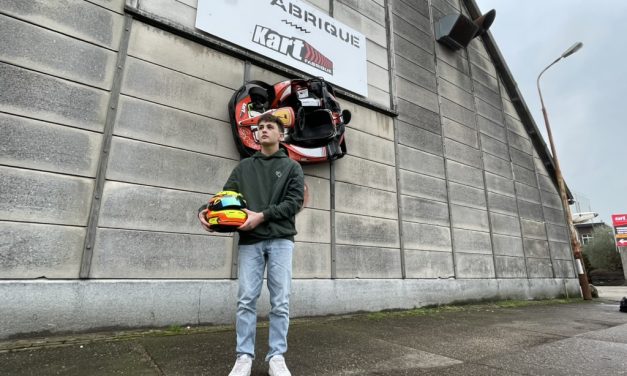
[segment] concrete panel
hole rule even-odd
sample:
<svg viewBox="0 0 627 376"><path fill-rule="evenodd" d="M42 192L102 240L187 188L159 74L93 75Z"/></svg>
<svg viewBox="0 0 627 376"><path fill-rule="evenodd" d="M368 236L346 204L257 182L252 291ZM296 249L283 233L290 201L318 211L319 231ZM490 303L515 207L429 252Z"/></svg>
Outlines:
<svg viewBox="0 0 627 376"><path fill-rule="evenodd" d="M300 211L296 216L296 228L298 233L295 237L295 241L300 242L307 242L330 243L331 239L330 212L324 210L310 209L307 208Z"/></svg>
<svg viewBox="0 0 627 376"><path fill-rule="evenodd" d="M446 184L445 180L411 172L404 170L400 170L400 192L405 195L409 195L428 199L446 202L447 198Z"/></svg>
<svg viewBox="0 0 627 376"><path fill-rule="evenodd" d="M449 201L450 203L463 205L480 209L486 209L486 195L485 190L481 189L474 188L469 186L457 184L458 183L449 182L448 188L449 196Z"/></svg>
<svg viewBox="0 0 627 376"><path fill-rule="evenodd" d="M180 26L193 30L195 26L196 14L196 9L189 6L183 2L176 0L152 0L150 1L139 1L137 6L140 10L169 21Z"/></svg>
<svg viewBox="0 0 627 376"><path fill-rule="evenodd" d="M453 51L446 47L438 43L435 43L435 52L436 56L439 60L437 65L445 63L458 70L466 75L470 74L469 66L464 51ZM444 13L437 16L434 12L434 19L438 19L444 16Z"/></svg>
<svg viewBox="0 0 627 376"><path fill-rule="evenodd" d="M521 218L531 219L537 221L544 221L543 209L541 205L532 203L526 201L518 200L518 204L519 214Z"/></svg>
<svg viewBox="0 0 627 376"><path fill-rule="evenodd" d="M336 272L337 278L401 278L400 250L391 248L366 247L358 246L338 245L336 253Z"/></svg>
<svg viewBox="0 0 627 376"><path fill-rule="evenodd" d="M480 210L456 205L450 205L452 225L452 227L488 232L489 230L488 212L484 210Z"/></svg>
<svg viewBox="0 0 627 376"><path fill-rule="evenodd" d="M410 62L432 73L435 73L435 62L433 59L433 51L430 53L397 34L393 34L394 52L396 52L397 60L403 59L404 60L402 64L406 61ZM410 74L403 74L403 76L407 76ZM406 77L404 78L408 79L411 77Z"/></svg>
<svg viewBox="0 0 627 376"><path fill-rule="evenodd" d="M573 260L573 255L570 242L566 243L567 242L559 242L549 241L549 246L551 254L554 259L569 260Z"/></svg>
<svg viewBox="0 0 627 376"><path fill-rule="evenodd" d="M553 271L552 267L551 260L547 258L526 258L527 265L527 269L529 278L553 278Z"/></svg>
<svg viewBox="0 0 627 376"><path fill-rule="evenodd" d="M234 91L224 87L165 68L129 57L126 64L122 85L122 93L203 115L229 122L226 103Z"/></svg>
<svg viewBox="0 0 627 376"><path fill-rule="evenodd" d="M508 115L514 118L519 119L519 117L517 113L517 111L512 102L504 98L503 103L503 111Z"/></svg>
<svg viewBox="0 0 627 376"><path fill-rule="evenodd" d="M500 109L502 106L502 101L499 90L496 91L482 84L478 81L475 81L474 88L474 95L492 106L497 109Z"/></svg>
<svg viewBox="0 0 627 376"><path fill-rule="evenodd" d="M475 99L477 114L478 114L491 120L494 122L500 123L504 122L502 121L503 115L500 109L494 107L490 104L478 98Z"/></svg>
<svg viewBox="0 0 627 376"><path fill-rule="evenodd" d="M483 70L479 69L472 69L472 76L475 81L482 84L487 88L496 93L500 93L498 80L494 77ZM503 106L501 104L496 107Z"/></svg>
<svg viewBox="0 0 627 376"><path fill-rule="evenodd" d="M515 184L516 190L516 194L517 198L530 202L539 204L541 201L540 197L540 193L538 189L534 187L516 182Z"/></svg>
<svg viewBox="0 0 627 376"><path fill-rule="evenodd" d="M396 88L398 97L434 112L438 112L438 98L436 93L397 76L395 79L396 81Z"/></svg>
<svg viewBox="0 0 627 376"><path fill-rule="evenodd" d="M494 254L497 255L512 256L521 257L524 255L523 248L523 243L521 237L514 237L503 235L494 234L492 238L493 240L493 246Z"/></svg>
<svg viewBox="0 0 627 376"><path fill-rule="evenodd" d="M368 87L368 95L367 99L372 102L381 106L385 108L390 108L391 104L391 99L389 91L380 89L374 86L369 84Z"/></svg>
<svg viewBox="0 0 627 376"><path fill-rule="evenodd" d="M400 247L398 221L392 220L359 216L350 214L336 213L336 236L337 244L370 246L396 248ZM316 224L322 222L313 222L312 225Z"/></svg>
<svg viewBox="0 0 627 376"><path fill-rule="evenodd" d="M451 14L452 13L460 13L460 8L458 3L454 0L432 0L431 3L432 7L432 11L435 13ZM437 18L434 14L434 19L439 19L440 15L438 14Z"/></svg>
<svg viewBox="0 0 627 376"><path fill-rule="evenodd" d="M549 243L545 240L540 240L523 238L523 242L525 254L527 257L540 258L550 258L549 247Z"/></svg>
<svg viewBox="0 0 627 376"><path fill-rule="evenodd" d="M491 255L468 254L464 253L455 253L455 260L456 278L495 278L495 270L493 256Z"/></svg>
<svg viewBox="0 0 627 376"><path fill-rule="evenodd" d="M340 212L392 219L398 219L398 208L397 204L396 193L383 191L376 189L365 187L347 183L337 182L335 189L335 209Z"/></svg>
<svg viewBox="0 0 627 376"><path fill-rule="evenodd" d="M122 15L107 10L97 5L78 0L67 0L61 3L39 0L24 1L20 0L4 0L2 6L2 12L24 20L99 45L115 50L118 48L124 21Z"/></svg>
<svg viewBox="0 0 627 376"><path fill-rule="evenodd" d="M534 170L534 164L533 157L530 155L517 150L518 149L511 148L510 150L510 154L512 162L518 165L526 168L530 170Z"/></svg>
<svg viewBox="0 0 627 376"><path fill-rule="evenodd" d="M208 195L174 190L107 181L104 187L99 223L99 227L109 227L123 229L130 229L195 234L206 234L206 232L200 225L197 218L197 210L202 204L207 202Z"/></svg>
<svg viewBox="0 0 627 376"><path fill-rule="evenodd" d="M437 134L441 134L442 133L439 113L428 110L413 103L406 101L399 97L398 99L397 109L399 113L398 119L424 129L428 130Z"/></svg>
<svg viewBox="0 0 627 376"><path fill-rule="evenodd" d="M530 186L537 187L536 173L533 171L517 165L513 165L514 178L517 182L521 182Z"/></svg>
<svg viewBox="0 0 627 376"><path fill-rule="evenodd" d="M483 161L485 170L509 179L513 178L512 170L512 166L510 162L506 160L496 157L486 153L483 153Z"/></svg>
<svg viewBox="0 0 627 376"><path fill-rule="evenodd" d="M444 168L444 158L400 145L398 146L399 155L399 167L408 170L419 173L441 178L445 177Z"/></svg>
<svg viewBox="0 0 627 376"><path fill-rule="evenodd" d="M417 84L433 91L436 91L436 79L434 75L435 65L433 60L433 56L420 48L407 41L403 38L396 35L394 36L396 57L396 74L409 81Z"/></svg>
<svg viewBox="0 0 627 376"><path fill-rule="evenodd" d="M460 70L454 68L450 65L443 61L439 61L437 67L437 75L442 78L451 83L463 89L467 92L472 92L472 88L473 86L471 78Z"/></svg>
<svg viewBox="0 0 627 376"><path fill-rule="evenodd" d="M477 68L481 69L493 76L496 77L497 75L496 69L494 65L490 59L481 55L475 50L471 48L468 51L469 59L473 65L473 70Z"/></svg>
<svg viewBox="0 0 627 376"><path fill-rule="evenodd" d="M233 139L230 123L152 103L122 95L120 99L114 133L121 136L149 142L213 155L238 160L240 156L234 142L229 141Z"/></svg>
<svg viewBox="0 0 627 376"><path fill-rule="evenodd" d="M448 252L452 252L451 233L450 228L446 227L426 224L422 224L407 222L402 223L403 229L404 243L405 249L428 250L433 251Z"/></svg>
<svg viewBox="0 0 627 376"><path fill-rule="evenodd" d="M467 165L449 160L446 160L447 176L448 180L483 189L484 187L483 175L481 170Z"/></svg>
<svg viewBox="0 0 627 376"><path fill-rule="evenodd" d="M142 231L135 231L100 228L97 232L90 274L90 278L219 278L223 279L230 278L232 261L232 237L182 234Z"/></svg>
<svg viewBox="0 0 627 376"><path fill-rule="evenodd" d="M460 252L465 253L492 254L492 246L489 232L483 232L473 231L458 229L453 229L453 248L456 253Z"/></svg>
<svg viewBox="0 0 627 376"><path fill-rule="evenodd" d="M301 166L305 175L309 175L325 179L330 179L330 165L325 163L326 164L317 164L305 165Z"/></svg>
<svg viewBox="0 0 627 376"><path fill-rule="evenodd" d="M496 278L526 278L525 259L521 257L495 256L495 262Z"/></svg>
<svg viewBox="0 0 627 376"><path fill-rule="evenodd" d="M370 134L390 140L394 140L394 131L392 118L384 114L355 104L347 101L341 101L342 108L349 110L352 114L352 122L346 127L357 129Z"/></svg>
<svg viewBox="0 0 627 376"><path fill-rule="evenodd" d="M86 0L92 3L97 4L101 6L114 11L118 13L122 14L124 10L124 6L125 0Z"/></svg>
<svg viewBox="0 0 627 376"><path fill-rule="evenodd" d="M232 160L150 144L138 141L114 137L112 142L107 178L113 180L200 192L213 193L220 191L233 169L237 166L237 162Z"/></svg>
<svg viewBox="0 0 627 376"><path fill-rule="evenodd" d="M381 67L386 70L389 70L388 56L387 49L367 39L366 40L367 60Z"/></svg>
<svg viewBox="0 0 627 376"><path fill-rule="evenodd" d="M442 155L442 138L441 136L412 125L401 121L397 121L398 133L398 143L404 145L420 150L437 155Z"/></svg>
<svg viewBox="0 0 627 376"><path fill-rule="evenodd" d="M440 98L441 103L440 108L441 114L445 117L455 121L459 123L472 128L476 128L476 119L475 112L467 109L445 98Z"/></svg>
<svg viewBox="0 0 627 376"><path fill-rule="evenodd" d="M547 224L547 236L550 241L565 242L569 242L570 238L569 234L568 227L551 224Z"/></svg>
<svg viewBox="0 0 627 376"><path fill-rule="evenodd" d="M316 177L305 175L305 184L307 185L308 199L308 204L304 207L310 208L326 210L330 210L330 184L328 180Z"/></svg>
<svg viewBox="0 0 627 376"><path fill-rule="evenodd" d="M512 197L498 194L492 192L488 192L488 206L490 211L493 212L505 214L513 216L518 216L518 209L516 199Z"/></svg>
<svg viewBox="0 0 627 376"><path fill-rule="evenodd" d="M265 69L253 64L250 64L249 80L258 80L263 81L271 85L283 81L290 79L283 75L274 72L267 69Z"/></svg>
<svg viewBox="0 0 627 376"><path fill-rule="evenodd" d="M301 279L320 278L329 279L331 276L331 244L315 243L296 242L293 253L292 277L295 279Z"/></svg>
<svg viewBox="0 0 627 376"><path fill-rule="evenodd" d="M555 273L555 278L576 278L576 276L572 261L568 260L553 260L553 265Z"/></svg>
<svg viewBox="0 0 627 376"><path fill-rule="evenodd" d="M134 21L128 49L128 55L165 67L236 90L244 83L244 65L243 61L165 31L140 22Z"/></svg>
<svg viewBox="0 0 627 376"><path fill-rule="evenodd" d="M507 136L506 129L501 125L486 118L481 116L477 116L477 122L479 130L483 133L502 142L507 142Z"/></svg>
<svg viewBox="0 0 627 376"><path fill-rule="evenodd" d="M542 205L544 206L563 211L563 207L561 199L559 195L546 192L547 191L541 191L541 197Z"/></svg>
<svg viewBox="0 0 627 376"><path fill-rule="evenodd" d="M350 155L390 165L395 165L395 160L394 144L392 141L363 132L356 130L355 128L347 127L345 135L348 146L348 152Z"/></svg>
<svg viewBox="0 0 627 376"><path fill-rule="evenodd" d="M510 130L508 133L508 139L509 145L513 148L528 154L531 155L532 153L533 147L530 140L526 137L522 137L518 135Z"/></svg>
<svg viewBox="0 0 627 376"><path fill-rule="evenodd" d="M468 146L449 139L444 138L444 154L447 159L452 159L477 168L482 168L483 166L481 155L482 153L478 150Z"/></svg>
<svg viewBox="0 0 627 376"><path fill-rule="evenodd" d="M545 165L546 162L548 165L548 161L544 162L546 161L541 160L537 153L536 149L533 150L534 162L534 166L537 174L542 175L546 176L544 177L548 177L550 176Z"/></svg>
<svg viewBox="0 0 627 376"><path fill-rule="evenodd" d="M85 228L8 222L0 222L0 275L6 279L39 278L78 278L85 234Z"/></svg>
<svg viewBox="0 0 627 376"><path fill-rule="evenodd" d="M492 232L496 234L510 235L518 237L522 236L521 235L521 228L520 223L518 217L509 216L501 214L494 213L490 213L490 217L492 228Z"/></svg>
<svg viewBox="0 0 627 376"><path fill-rule="evenodd" d="M433 201L425 199L402 195L401 197L402 213L402 219L405 221L411 221L423 223L442 225L449 225L449 215L448 206L446 203Z"/></svg>
<svg viewBox="0 0 627 376"><path fill-rule="evenodd" d="M0 295L13 304L0 305L0 315L6 320L0 331L1 340L19 334L42 332L53 333L73 331L87 331L105 327L165 327L174 323L185 324L232 324L236 306L237 280L190 280L168 281L132 280L38 281L0 281ZM349 313L360 311L378 311L388 309L411 309L417 306L430 306L477 300L487 300L549 298L580 295L578 284L576 279L488 279L454 280L450 275L433 276L429 279L390 279L386 281L363 279L315 280L295 280L292 284L292 317ZM428 265L429 257L418 255L416 265L424 266L425 271L433 270L434 265ZM268 311L268 297L265 288L260 306L260 315L266 315Z"/></svg>
<svg viewBox="0 0 627 376"><path fill-rule="evenodd" d="M431 33L426 33L418 28L414 25L395 14L392 14L393 26L394 24L393 32L399 36L418 46L433 56L433 38Z"/></svg>
<svg viewBox="0 0 627 376"><path fill-rule="evenodd" d="M467 127L463 125L446 118L442 118L442 129L443 135L447 138L451 139L469 146L475 148L479 148L477 133L475 129Z"/></svg>
<svg viewBox="0 0 627 376"><path fill-rule="evenodd" d="M418 10L399 1L395 1L391 3L394 14L405 20L409 23L415 26L424 32L428 34L432 33L430 21L428 13L423 13Z"/></svg>
<svg viewBox="0 0 627 376"><path fill-rule="evenodd" d="M419 12L421 14L428 18L429 16L429 6L428 2L411 2L407 3L404 3L404 5L412 8Z"/></svg>
<svg viewBox="0 0 627 376"><path fill-rule="evenodd" d="M367 38L384 47L387 47L386 32L385 27L378 23L364 16L355 10L339 2L334 2L333 17L339 21L363 33Z"/></svg>
<svg viewBox="0 0 627 376"><path fill-rule="evenodd" d="M8 167L0 166L0 220L33 222L82 226L86 225L94 183L92 179L82 178Z"/></svg>
<svg viewBox="0 0 627 376"><path fill-rule="evenodd" d="M3 32L0 36L0 57L3 61L53 75L105 89L110 89L112 82L116 57L114 52L39 27L4 16L0 16L0 28Z"/></svg>
<svg viewBox="0 0 627 376"><path fill-rule="evenodd" d="M389 77L389 71L377 65L367 61L367 82L371 85L381 90L389 93L390 88Z"/></svg>
<svg viewBox="0 0 627 376"><path fill-rule="evenodd" d="M52 77L6 64L0 62L0 77L2 77L4 90L0 90L0 111L6 112L91 130L102 131L106 116L106 109L108 101L108 96L106 92Z"/></svg>
<svg viewBox="0 0 627 376"><path fill-rule="evenodd" d="M444 79L438 79L438 92L442 97L447 99L471 111L475 111L475 103L474 98L472 94L447 81Z"/></svg>
<svg viewBox="0 0 627 376"><path fill-rule="evenodd" d="M505 195L515 196L514 184L513 180L496 175L485 172L486 183L486 187L488 191L494 192Z"/></svg>
<svg viewBox="0 0 627 376"><path fill-rule="evenodd" d="M452 254L447 252L438 252L419 250L405 250L406 276L408 278L451 278L455 277L454 269L453 265Z"/></svg>
<svg viewBox="0 0 627 376"><path fill-rule="evenodd" d="M481 150L493 155L506 160L510 159L509 149L506 144L484 134L481 134Z"/></svg>
<svg viewBox="0 0 627 376"><path fill-rule="evenodd" d="M555 194L558 194L557 186L556 184L551 177L543 175L539 173L536 175L538 176L539 184L539 188L544 191Z"/></svg>
<svg viewBox="0 0 627 376"><path fill-rule="evenodd" d="M358 182L362 185L380 189L392 192L396 192L396 180L394 167L349 156L348 155L335 163L336 180L350 183L354 182Z"/></svg>
<svg viewBox="0 0 627 376"><path fill-rule="evenodd" d="M547 223L550 223L557 224L565 226L566 224L565 215L563 211L564 210L551 208L550 207L542 206L542 211L545 219Z"/></svg>
<svg viewBox="0 0 627 376"><path fill-rule="evenodd" d="M3 137L0 138L0 164L6 165L93 177L96 173L102 138L100 134L32 120L0 113L0 127Z"/></svg>
<svg viewBox="0 0 627 376"><path fill-rule="evenodd" d="M509 131L510 131L525 139L529 139L529 135L522 122L518 119L506 114L504 118L505 120L505 124ZM509 101L505 100L509 107Z"/></svg>
<svg viewBox="0 0 627 376"><path fill-rule="evenodd" d="M539 222L523 219L521 219L522 230L523 232L523 237L528 238L532 238L546 240L547 236L545 225L543 222Z"/></svg>

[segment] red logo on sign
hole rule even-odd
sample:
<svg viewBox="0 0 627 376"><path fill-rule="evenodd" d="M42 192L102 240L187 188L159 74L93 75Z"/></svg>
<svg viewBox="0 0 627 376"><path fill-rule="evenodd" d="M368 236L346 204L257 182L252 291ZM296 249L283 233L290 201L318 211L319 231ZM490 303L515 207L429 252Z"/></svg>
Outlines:
<svg viewBox="0 0 627 376"><path fill-rule="evenodd" d="M612 218L613 225L614 227L627 225L627 214L615 214L611 216Z"/></svg>

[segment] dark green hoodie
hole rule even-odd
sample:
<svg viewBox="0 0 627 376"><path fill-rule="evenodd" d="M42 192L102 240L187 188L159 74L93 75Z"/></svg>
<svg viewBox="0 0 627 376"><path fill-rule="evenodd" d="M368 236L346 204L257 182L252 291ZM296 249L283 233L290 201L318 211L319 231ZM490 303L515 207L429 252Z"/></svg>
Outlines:
<svg viewBox="0 0 627 376"><path fill-rule="evenodd" d="M304 178L301 166L296 162L290 159L284 151L281 149L268 157L259 151L249 158L242 160L232 173L224 186L224 190L233 190L242 194L247 202L249 210L263 213L266 220L252 231L239 231L240 237L239 244L252 244L264 240L279 238L293 240L297 232L295 226L295 216L303 204L304 194Z"/></svg>

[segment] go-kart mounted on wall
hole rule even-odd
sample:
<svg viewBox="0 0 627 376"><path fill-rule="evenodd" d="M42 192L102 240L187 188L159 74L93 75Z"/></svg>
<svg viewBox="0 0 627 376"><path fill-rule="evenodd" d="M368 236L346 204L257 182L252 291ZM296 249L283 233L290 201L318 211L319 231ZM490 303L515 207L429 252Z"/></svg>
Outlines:
<svg viewBox="0 0 627 376"><path fill-rule="evenodd" d="M257 135L257 121L266 112L281 118L285 128L285 137L281 144L291 159L303 164L320 163L341 158L346 154L345 127L350 121L351 113L347 110L342 110L335 96L333 87L322 78L287 80L270 85L262 81L250 81L238 89L229 101L229 113L233 134L238 150L243 158L250 156L261 149Z"/></svg>

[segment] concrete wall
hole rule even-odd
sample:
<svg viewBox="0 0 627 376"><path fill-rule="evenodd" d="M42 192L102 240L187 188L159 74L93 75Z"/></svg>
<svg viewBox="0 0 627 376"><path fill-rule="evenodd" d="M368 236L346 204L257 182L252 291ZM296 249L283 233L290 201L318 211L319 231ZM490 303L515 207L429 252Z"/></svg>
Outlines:
<svg viewBox="0 0 627 376"><path fill-rule="evenodd" d="M8 0L0 8L0 78L0 260L3 289L19 288L30 279L45 277L27 286L35 290L51 279L66 279L97 290L104 280L137 279L159 287L179 279L209 279L230 286L236 275L236 238L227 234L208 234L196 223L196 208L218 191L239 159L231 134L226 105L229 98L246 80L258 79L273 83L295 75L295 71L249 55L231 46L215 48L212 38L194 28L197 0L68 0L64 2ZM565 286L576 280L563 209L556 188L518 115L491 58L480 39L475 39L467 49L453 52L434 41L434 22L445 14L467 11L459 0L401 0L311 0L312 4L367 36L368 98L340 97L340 101L354 115L346 133L349 154L338 162L304 167L311 200L298 217L293 276L305 286L313 280L370 279L377 294L403 289L440 279L445 302L489 297L453 293L473 279L497 287L501 280L524 281L538 279L532 290L512 281L508 288L532 298L543 284ZM425 302L399 303L403 295L398 300L367 306L355 303L338 309L331 299L317 296L319 309L302 314L338 313L361 309L412 307ZM223 322L231 313L232 298L224 298L217 317L202 322ZM0 316L21 312L17 304L0 311ZM552 297L567 292L551 287ZM51 309L47 304L28 309ZM497 299L498 287L490 295Z"/></svg>

